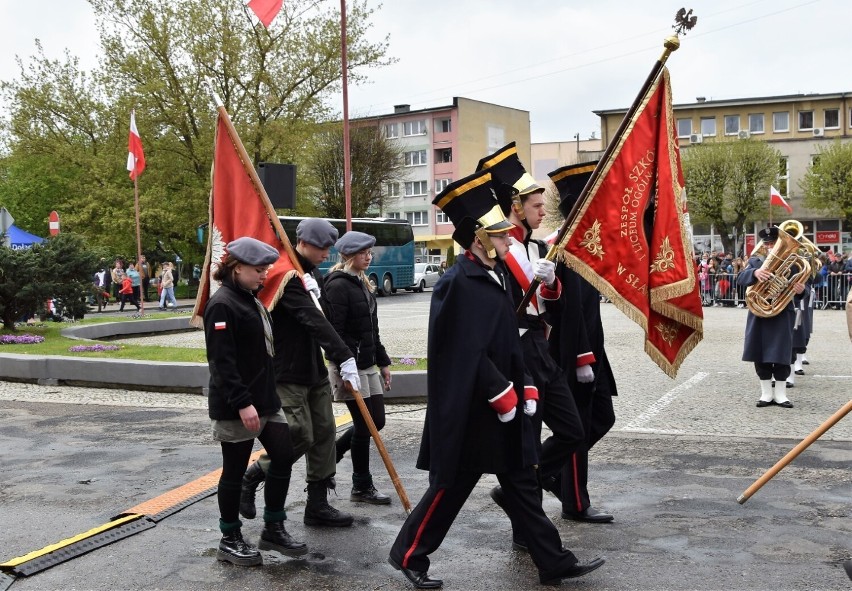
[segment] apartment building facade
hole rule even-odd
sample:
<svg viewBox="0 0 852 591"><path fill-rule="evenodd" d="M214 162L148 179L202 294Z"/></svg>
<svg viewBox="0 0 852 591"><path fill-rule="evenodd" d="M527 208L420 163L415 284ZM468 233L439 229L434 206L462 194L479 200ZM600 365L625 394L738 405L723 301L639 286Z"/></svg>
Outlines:
<svg viewBox="0 0 852 591"><path fill-rule="evenodd" d="M399 182L389 184L384 188L386 196L384 210L379 214L385 217L408 219L414 229L416 256L423 262L436 262L442 259L453 242L451 237L454 227L448 218L431 203L435 197L450 183L474 172L479 159L515 140L522 160L530 161L530 112L455 96L451 105L415 110L411 110L409 105L397 105L391 114L352 120L354 125L378 125L387 138L400 142L403 154L403 175Z"/></svg>
<svg viewBox="0 0 852 591"><path fill-rule="evenodd" d="M776 223L788 218L799 220L805 228L805 236L822 249L837 252L852 252L852 227L845 220L805 207L800 183L822 147L826 147L835 141L852 142L852 93L804 94L726 100L706 100L700 96L695 103L673 105L680 147L682 151L706 141L755 139L768 142L780 152L779 173L775 186L793 209L792 214L783 213L785 217L772 219ZM593 111L601 120L601 137L604 147L608 144L626 113L626 109ZM721 241L709 225L697 224L693 227L697 251L721 249ZM768 223L768 210L765 218L756 220L752 226L745 229L745 251L749 251L757 231Z"/></svg>

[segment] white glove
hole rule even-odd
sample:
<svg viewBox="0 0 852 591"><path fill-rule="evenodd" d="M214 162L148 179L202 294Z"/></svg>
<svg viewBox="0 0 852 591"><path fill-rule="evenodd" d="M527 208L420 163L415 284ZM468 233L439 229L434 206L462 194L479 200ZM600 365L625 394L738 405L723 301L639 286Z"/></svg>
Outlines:
<svg viewBox="0 0 852 591"><path fill-rule="evenodd" d="M528 416L532 416L535 414L537 407L537 401L534 399L529 399L524 402L524 413Z"/></svg>
<svg viewBox="0 0 852 591"><path fill-rule="evenodd" d="M498 414L498 419L502 422L509 422L515 417L516 413L516 408L513 407L510 411L504 414Z"/></svg>
<svg viewBox="0 0 852 591"><path fill-rule="evenodd" d="M533 269L535 277L537 278L546 285L552 285L555 281L555 263L543 258L536 260L533 264Z"/></svg>
<svg viewBox="0 0 852 591"><path fill-rule="evenodd" d="M578 382L583 383L589 383L594 381L594 374L593 370L590 365L584 365L576 368L576 373Z"/></svg>
<svg viewBox="0 0 852 591"><path fill-rule="evenodd" d="M354 358L349 358L340 365L340 373L343 380L350 382L350 383L354 389L360 392L361 388L357 365Z"/></svg>
<svg viewBox="0 0 852 591"><path fill-rule="evenodd" d="M313 275L309 273L305 273L302 277L303 284L306 290L307 291L314 294L318 300L321 294L320 288L318 284Z"/></svg>

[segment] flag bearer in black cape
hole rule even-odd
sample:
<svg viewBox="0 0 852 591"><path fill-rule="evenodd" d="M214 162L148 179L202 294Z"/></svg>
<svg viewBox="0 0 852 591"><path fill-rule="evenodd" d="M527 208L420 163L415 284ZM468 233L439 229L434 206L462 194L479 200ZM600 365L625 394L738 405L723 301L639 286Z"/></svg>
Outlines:
<svg viewBox="0 0 852 591"><path fill-rule="evenodd" d="M609 523L614 516L592 507L588 490L589 450L614 426L615 418L612 397L617 395L616 383L604 348L604 335L600 312L600 294L590 283L569 268L561 259L556 265L556 275L562 283L563 289L559 308L553 318L553 329L549 339L551 354L566 373L583 425L585 436L584 445L572 453L561 473L561 482L557 495L563 503L562 518L593 523ZM594 170L596 162L568 165L548 174L559 192L559 209L563 217L567 216Z"/></svg>
<svg viewBox="0 0 852 591"><path fill-rule="evenodd" d="M532 231L539 227L544 217L545 209L544 189L526 171L517 154L516 146L513 142L480 161L478 169L491 171L493 184L502 210L512 224L510 232L512 243L505 260L509 273L509 288L515 307L519 306L533 278L537 277L543 281L525 312L518 318L518 327L525 364L540 397L539 407L533 416L533 424L540 437L542 422L548 426L553 434L540 444L539 479L541 488L558 493L558 475L572 453L584 445L583 426L566 377L549 352L548 341L552 311L558 307L562 286L555 274L555 263L545 259L547 246L543 241L531 239ZM524 550L528 541L518 534L518 523L513 522L513 548ZM498 505L505 508L501 487L491 490L491 496Z"/></svg>
<svg viewBox="0 0 852 591"><path fill-rule="evenodd" d="M429 369L427 411L417 467L429 470L429 488L404 523L390 551L389 560L416 588L440 588L443 581L429 577L429 555L440 546L452 523L483 473L495 473L501 484L507 511L521 526L541 582L556 582L564 578L581 576L604 564L601 558L581 565L573 554L562 547L558 531L542 510L535 472L535 438L525 397L534 401L535 389L528 389L513 303L507 291L506 271L497 259L508 252L508 230L512 229L500 209L490 185L490 172L480 172L451 184L433 201L448 215L456 227L453 238L468 250L439 279L431 300L428 343Z"/></svg>
<svg viewBox="0 0 852 591"><path fill-rule="evenodd" d="M786 394L786 382L791 370L790 362L793 350L793 330L795 315L793 304L791 300L777 315L765 318L757 316L749 310L747 320L742 360L753 362L761 387L761 394L756 406L760 408L775 405L785 408L793 407ZM762 268L765 256L751 256L746 266L737 276L737 284L745 288L771 279L772 273ZM758 235L762 239L767 252L771 251L779 235L779 229L773 226L761 230ZM804 292L804 285L796 283L794 287L796 293ZM771 385L774 378L775 386Z"/></svg>

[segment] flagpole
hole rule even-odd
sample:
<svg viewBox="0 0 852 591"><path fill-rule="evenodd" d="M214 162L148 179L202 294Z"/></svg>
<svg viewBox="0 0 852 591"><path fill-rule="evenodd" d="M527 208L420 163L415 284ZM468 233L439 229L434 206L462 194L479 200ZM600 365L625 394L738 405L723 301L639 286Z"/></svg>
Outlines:
<svg viewBox="0 0 852 591"><path fill-rule="evenodd" d="M685 12L682 8L676 18L679 25L675 25L676 34L666 38L664 42L664 50L652 69L609 143L586 184L561 226L545 258L550 261L554 260L562 247L562 243L566 235L586 201L588 193L609 163L615 150L626 131L636 112L645 101L650 90L660 75L669 56L680 47L680 41L678 35L692 28L694 19L690 25L681 20L681 14ZM541 281L535 276L517 309L518 314L524 313Z"/></svg>
<svg viewBox="0 0 852 591"><path fill-rule="evenodd" d="M137 247L137 267L140 263L141 259L141 236L140 213L140 207L138 187L138 175L136 169L136 165L134 162L134 180L134 192L135 214L136 235ZM144 303L145 299L143 291L143 283L141 280L141 272L140 275L140 282L139 291L140 299L139 303L140 307L140 315L145 315L145 310ZM136 272L139 272L138 267Z"/></svg>
<svg viewBox="0 0 852 591"><path fill-rule="evenodd" d="M351 180L350 130L348 110L348 72L346 22L346 0L341 0L341 47L342 71L343 128L343 159L344 169L343 174L345 205L346 230L351 232L352 228L351 195Z"/></svg>
<svg viewBox="0 0 852 591"><path fill-rule="evenodd" d="M212 95L220 117L221 117L230 138L237 151L244 168L260 197L270 219L272 225L278 235L284 249L297 271L300 275L304 273L294 249L283 227L263 185L239 136L233 125L221 99L214 90L210 81L205 81Z"/></svg>

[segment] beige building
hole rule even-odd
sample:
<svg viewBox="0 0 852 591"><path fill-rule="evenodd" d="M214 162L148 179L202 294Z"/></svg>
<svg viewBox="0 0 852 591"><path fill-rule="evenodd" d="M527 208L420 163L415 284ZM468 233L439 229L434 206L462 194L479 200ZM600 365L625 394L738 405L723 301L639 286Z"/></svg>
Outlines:
<svg viewBox="0 0 852 591"><path fill-rule="evenodd" d="M375 124L380 126L386 137L400 142L403 148L404 177L401 182L389 184L385 189L387 197L383 216L410 220L414 231L416 257L424 262L436 262L445 256L447 248L453 244L451 236L454 228L447 217L431 203L435 197L450 183L473 173L480 159L515 140L519 155L524 162L530 161L530 112L455 96L451 105L415 110L411 110L409 105L397 105L392 114L353 120L354 125Z"/></svg>
<svg viewBox="0 0 852 591"><path fill-rule="evenodd" d="M673 105L681 150L705 141L756 139L768 142L782 154L776 187L793 209L793 214L780 214L803 222L806 237L825 250L852 251L852 227L842 219L806 208L799 184L821 148L838 139L843 142L852 141L852 96L848 93L830 94L806 94L726 100L706 100L700 96L695 103ZM594 111L600 117L603 146L610 141L626 113L626 109ZM709 226L698 224L694 227L697 250L721 249L721 242ZM761 219L745 231L750 243L756 230L766 225L769 219ZM772 220L776 223L788 217Z"/></svg>

